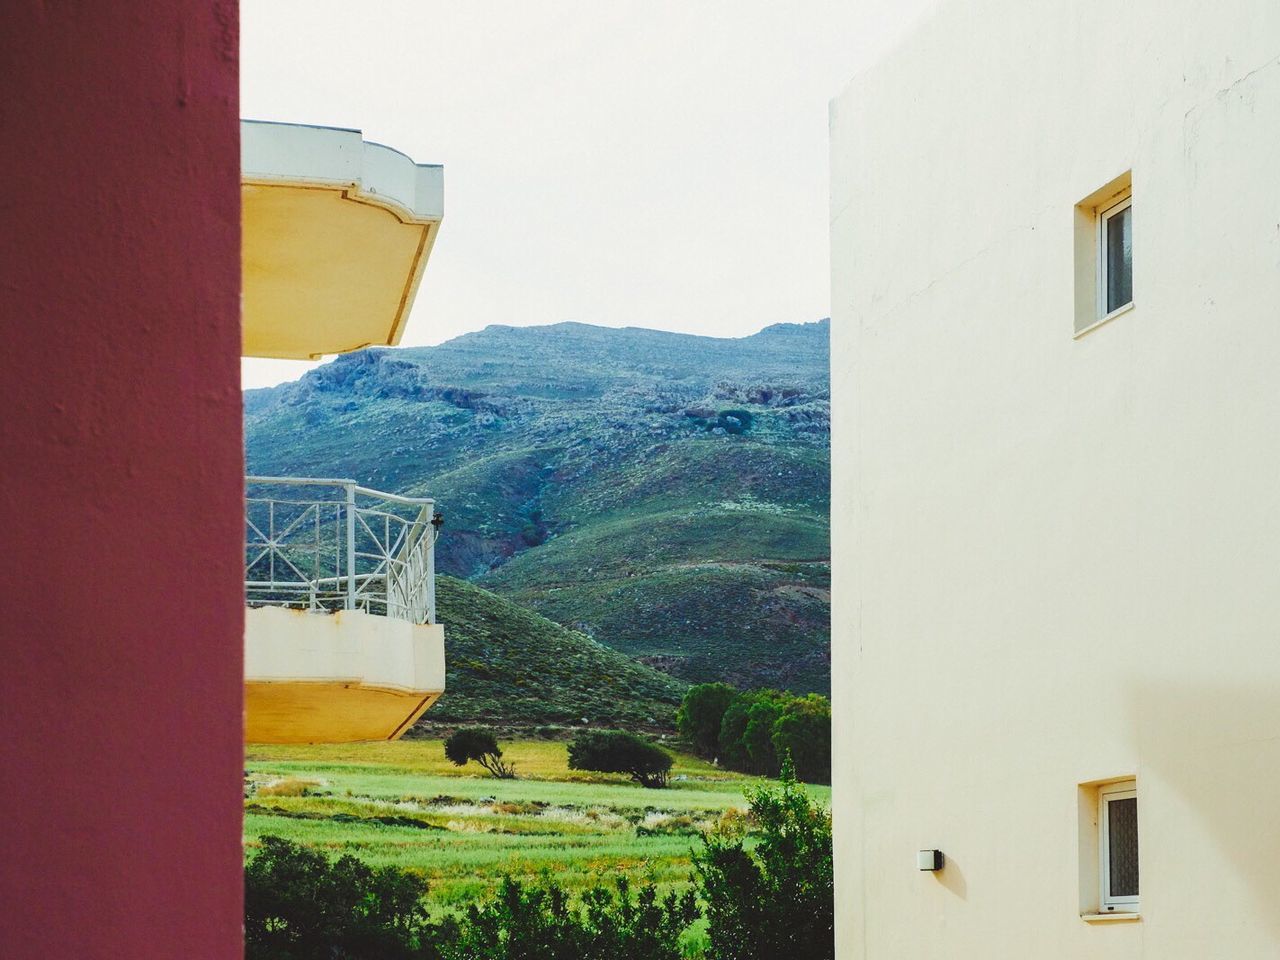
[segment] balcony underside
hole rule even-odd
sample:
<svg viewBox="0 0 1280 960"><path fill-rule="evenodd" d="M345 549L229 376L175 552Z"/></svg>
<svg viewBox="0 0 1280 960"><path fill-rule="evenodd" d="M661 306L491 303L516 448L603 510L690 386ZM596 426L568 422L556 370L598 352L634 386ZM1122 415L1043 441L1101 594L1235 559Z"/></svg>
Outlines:
<svg viewBox="0 0 1280 960"><path fill-rule="evenodd" d="M242 121L242 352L245 356L304 359L399 342L442 217L442 172L439 166L418 165L396 150L363 141L358 131Z"/></svg>
<svg viewBox="0 0 1280 960"><path fill-rule="evenodd" d="M440 625L420 624L354 611L319 613L275 607L247 609L245 646L246 742L255 743L343 742L397 739L444 691L444 631Z"/></svg>
<svg viewBox="0 0 1280 960"><path fill-rule="evenodd" d="M440 697L440 692L410 693L362 685L354 682L286 681L245 682L246 743L334 743L397 739Z"/></svg>

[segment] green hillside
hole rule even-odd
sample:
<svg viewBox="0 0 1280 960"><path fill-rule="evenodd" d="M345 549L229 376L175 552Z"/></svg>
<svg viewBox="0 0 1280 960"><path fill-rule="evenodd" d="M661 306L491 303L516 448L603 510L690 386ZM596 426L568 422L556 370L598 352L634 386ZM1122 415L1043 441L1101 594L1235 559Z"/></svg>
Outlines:
<svg viewBox="0 0 1280 960"><path fill-rule="evenodd" d="M751 337L725 339L570 323L528 328L493 327L429 348L362 351L319 367L295 383L246 393L246 454L251 472L276 475L348 476L374 487L436 497L446 516L438 566L686 680L721 678L743 686L770 685L826 693L829 688L829 407L828 324L824 322L772 326Z"/></svg>
<svg viewBox="0 0 1280 960"><path fill-rule="evenodd" d="M445 625L447 641L447 691L423 719L434 726L476 723L522 727L545 725L579 725L585 720L594 725L669 729L685 684L481 588L444 575L437 583L438 618Z"/></svg>

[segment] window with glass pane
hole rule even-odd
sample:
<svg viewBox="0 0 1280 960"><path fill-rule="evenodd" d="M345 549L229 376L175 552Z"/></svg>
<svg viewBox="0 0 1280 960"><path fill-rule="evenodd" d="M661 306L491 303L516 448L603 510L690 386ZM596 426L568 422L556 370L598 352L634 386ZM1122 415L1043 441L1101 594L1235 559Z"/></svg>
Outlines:
<svg viewBox="0 0 1280 960"><path fill-rule="evenodd" d="M1102 789L1100 793L1100 806L1102 885L1102 906L1104 910L1136 910L1139 893L1139 854L1136 786L1132 781Z"/></svg>
<svg viewBox="0 0 1280 960"><path fill-rule="evenodd" d="M1131 303L1133 299L1132 282L1132 208L1129 198L1103 213L1101 235L1104 296L1103 313L1107 315Z"/></svg>
<svg viewBox="0 0 1280 960"><path fill-rule="evenodd" d="M1108 805L1109 835L1109 896L1114 897L1129 897L1138 895L1138 854L1136 798L1111 800Z"/></svg>

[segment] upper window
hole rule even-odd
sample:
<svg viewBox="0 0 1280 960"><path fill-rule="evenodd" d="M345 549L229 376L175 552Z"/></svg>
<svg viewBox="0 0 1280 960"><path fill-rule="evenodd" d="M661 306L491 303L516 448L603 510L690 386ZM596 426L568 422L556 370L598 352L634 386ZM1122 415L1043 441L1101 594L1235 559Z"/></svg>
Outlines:
<svg viewBox="0 0 1280 960"><path fill-rule="evenodd" d="M1126 781L1103 786L1098 791L1099 859L1101 870L1101 889L1100 904L1101 912L1137 912L1139 893L1139 859L1136 781Z"/></svg>
<svg viewBox="0 0 1280 960"><path fill-rule="evenodd" d="M1132 181L1131 172L1125 172L1092 192L1077 203L1074 212L1074 336L1078 338L1134 307Z"/></svg>
<svg viewBox="0 0 1280 960"><path fill-rule="evenodd" d="M1133 303L1132 242L1132 216L1131 195L1125 195L1122 199L1098 213L1099 286L1099 319L1104 318Z"/></svg>

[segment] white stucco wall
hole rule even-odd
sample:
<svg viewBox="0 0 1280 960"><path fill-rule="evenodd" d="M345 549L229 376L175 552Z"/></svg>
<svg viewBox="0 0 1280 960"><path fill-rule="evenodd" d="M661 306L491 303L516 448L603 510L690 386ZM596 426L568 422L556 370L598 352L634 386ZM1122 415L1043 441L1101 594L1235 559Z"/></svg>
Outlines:
<svg viewBox="0 0 1280 960"><path fill-rule="evenodd" d="M890 57L859 78L832 104L834 702L835 710L838 945L840 958L1259 960L1280 956L1280 4L1267 0L977 0L949 3ZM1093 924L1081 920L1078 784L1128 774L1138 778L1142 881L1140 922ZM1132 169L1136 309L1074 340L1073 219L1076 202ZM949 865L938 875L916 871L916 849L941 847Z"/></svg>
<svg viewBox="0 0 1280 960"><path fill-rule="evenodd" d="M420 625L401 620L354 611L320 614L277 607L258 607L245 610L245 674L247 682L350 682L368 687L412 693L445 690L444 627L437 624Z"/></svg>

